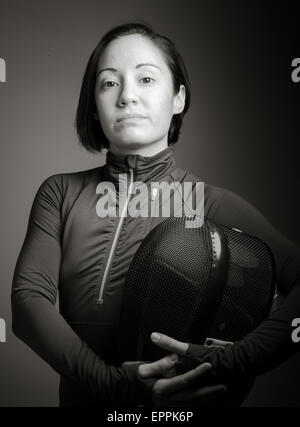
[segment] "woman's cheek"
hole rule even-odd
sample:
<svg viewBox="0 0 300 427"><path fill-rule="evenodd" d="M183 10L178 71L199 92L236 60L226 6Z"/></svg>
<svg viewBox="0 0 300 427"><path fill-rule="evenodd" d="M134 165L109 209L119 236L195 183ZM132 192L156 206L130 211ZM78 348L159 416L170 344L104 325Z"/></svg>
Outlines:
<svg viewBox="0 0 300 427"><path fill-rule="evenodd" d="M170 103L168 99L162 99L158 97L157 96L157 101L155 104L155 108L153 109L155 112L155 118L156 123L161 123L161 124L170 122L172 115L171 107Z"/></svg>

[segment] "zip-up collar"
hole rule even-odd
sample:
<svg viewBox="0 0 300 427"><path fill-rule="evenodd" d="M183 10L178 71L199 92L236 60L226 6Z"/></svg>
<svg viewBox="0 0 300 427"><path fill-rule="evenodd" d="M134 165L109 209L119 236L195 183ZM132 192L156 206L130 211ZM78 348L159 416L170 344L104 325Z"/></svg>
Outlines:
<svg viewBox="0 0 300 427"><path fill-rule="evenodd" d="M130 177L128 192L126 195L126 202L121 213L120 217L117 218L115 228L112 244L109 251L102 278L97 300L97 304L104 305L104 295L109 276L114 255L118 242L124 220L124 213L127 209L128 204L130 200L134 181L140 181L145 183L154 182L161 182L165 178L172 173L176 165L172 150L168 147L160 152L153 156L129 155L116 155L108 150L107 159L104 169L105 179L113 182L118 188L119 179L119 175L128 174Z"/></svg>
<svg viewBox="0 0 300 427"><path fill-rule="evenodd" d="M120 155L113 154L110 150L107 153L106 162L104 172L105 170L105 178L117 184L119 179L119 174L128 173L131 168L133 171L133 177L134 181L151 182L155 181L159 182L163 178L171 173L175 169L176 165L172 149L169 147L152 156L143 156L138 154Z"/></svg>

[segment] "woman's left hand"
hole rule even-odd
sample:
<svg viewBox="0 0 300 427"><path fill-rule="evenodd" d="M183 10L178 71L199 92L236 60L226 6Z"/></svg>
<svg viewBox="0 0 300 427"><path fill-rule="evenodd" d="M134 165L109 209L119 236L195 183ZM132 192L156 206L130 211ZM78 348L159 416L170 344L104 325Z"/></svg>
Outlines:
<svg viewBox="0 0 300 427"><path fill-rule="evenodd" d="M163 371L157 362L153 362L146 364L141 364L138 369L139 374L143 379L156 377L160 375L164 377L157 380L153 386L152 393L152 399L155 406L182 405L203 405L215 402L220 396L227 392L227 388L224 384L205 385L203 379L213 366L209 363L204 363L200 364L195 368L177 376L175 369ZM160 347L177 354L181 356L185 355L189 345L162 334L152 334L151 338L154 343ZM157 336L160 339L156 340Z"/></svg>

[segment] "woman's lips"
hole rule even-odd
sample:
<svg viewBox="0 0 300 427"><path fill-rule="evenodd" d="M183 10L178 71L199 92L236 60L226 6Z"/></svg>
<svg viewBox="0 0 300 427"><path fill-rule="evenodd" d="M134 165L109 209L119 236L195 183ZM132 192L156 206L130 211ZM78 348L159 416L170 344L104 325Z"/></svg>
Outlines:
<svg viewBox="0 0 300 427"><path fill-rule="evenodd" d="M128 114L123 116L118 119L117 118L117 122L119 122L129 120L136 120L145 119L146 117L142 115L136 114Z"/></svg>

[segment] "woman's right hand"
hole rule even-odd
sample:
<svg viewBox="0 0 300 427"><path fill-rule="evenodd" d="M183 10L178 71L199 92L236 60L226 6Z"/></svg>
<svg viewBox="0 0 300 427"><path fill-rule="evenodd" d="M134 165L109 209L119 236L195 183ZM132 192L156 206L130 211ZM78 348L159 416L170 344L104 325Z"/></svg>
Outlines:
<svg viewBox="0 0 300 427"><path fill-rule="evenodd" d="M139 361L135 362L124 362L122 366L134 381L141 396L143 396L143 402L135 402L156 406L198 406L205 405L216 402L220 396L227 392L227 388L223 384L205 385L205 381L212 367L209 363L204 363L189 371L183 374L177 375L176 366L179 359L177 354L172 353L157 361L148 363Z"/></svg>
<svg viewBox="0 0 300 427"><path fill-rule="evenodd" d="M130 395L131 391L136 397L135 404L140 404L153 405L153 400L152 396L153 390L153 386L159 377L163 377L168 378L176 375L176 370L175 366L179 359L178 354L172 353L154 362L136 361L127 361L122 364L122 367L125 372L131 386L128 392ZM139 368L142 365L146 367L146 370L142 370L140 371L146 373L145 377L141 376Z"/></svg>
<svg viewBox="0 0 300 427"><path fill-rule="evenodd" d="M216 403L220 397L222 397L228 391L226 386L222 384L218 384L208 385L207 381L212 368L211 364L207 363L199 364L196 368L179 375L173 375L174 368L167 370L161 370L160 367L162 359L154 363L140 365L138 369L140 377L145 379L154 374L161 374L162 378L158 378L152 385L152 402L154 406L203 406Z"/></svg>

